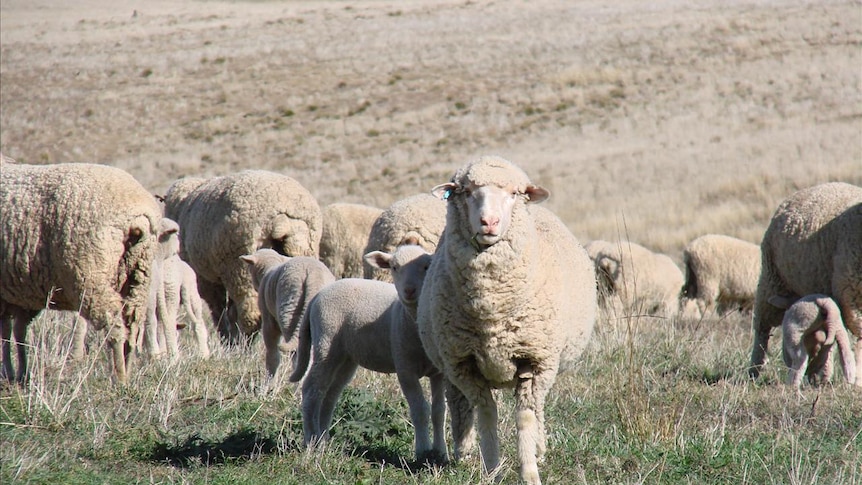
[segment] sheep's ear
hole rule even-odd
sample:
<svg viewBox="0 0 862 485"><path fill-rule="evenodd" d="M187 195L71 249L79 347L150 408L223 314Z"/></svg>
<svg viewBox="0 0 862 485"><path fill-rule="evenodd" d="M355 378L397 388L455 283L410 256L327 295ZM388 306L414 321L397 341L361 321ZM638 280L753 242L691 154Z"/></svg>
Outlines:
<svg viewBox="0 0 862 485"><path fill-rule="evenodd" d="M390 269L390 262L392 258L391 254L380 251L374 251L368 253L364 256L364 260L370 265L377 268L384 269Z"/></svg>
<svg viewBox="0 0 862 485"><path fill-rule="evenodd" d="M540 186L530 184L532 185L528 185L524 193L527 197L527 201L530 203L538 203L546 200L549 198L550 194L548 190Z"/></svg>
<svg viewBox="0 0 862 485"><path fill-rule="evenodd" d="M252 255L242 255L238 258L250 265L254 265L255 264L257 260L256 256Z"/></svg>
<svg viewBox="0 0 862 485"><path fill-rule="evenodd" d="M431 191L431 194L443 200L447 200L457 188L457 184L453 182L449 182L435 186Z"/></svg>
<svg viewBox="0 0 862 485"><path fill-rule="evenodd" d="M768 303L775 307L779 309L785 310L789 308L794 302L792 299L785 296L774 295L768 298Z"/></svg>

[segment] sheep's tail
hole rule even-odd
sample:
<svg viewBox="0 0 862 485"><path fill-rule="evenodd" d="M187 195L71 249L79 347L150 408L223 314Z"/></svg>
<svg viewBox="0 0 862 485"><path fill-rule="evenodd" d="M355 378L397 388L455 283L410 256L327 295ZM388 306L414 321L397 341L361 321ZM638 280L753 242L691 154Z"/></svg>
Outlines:
<svg viewBox="0 0 862 485"><path fill-rule="evenodd" d="M841 316L840 310L833 300L829 299L818 299L817 303L825 314L826 340L825 344L831 344L833 339L838 348L842 367L844 374L845 380L850 383L854 383L857 370L855 366L855 358L850 341Z"/></svg>
<svg viewBox="0 0 862 485"><path fill-rule="evenodd" d="M289 378L289 382L299 382L303 377L308 369L310 358L312 344L311 339L310 316L312 310L311 303L304 313L301 322L299 331L296 358L293 371Z"/></svg>

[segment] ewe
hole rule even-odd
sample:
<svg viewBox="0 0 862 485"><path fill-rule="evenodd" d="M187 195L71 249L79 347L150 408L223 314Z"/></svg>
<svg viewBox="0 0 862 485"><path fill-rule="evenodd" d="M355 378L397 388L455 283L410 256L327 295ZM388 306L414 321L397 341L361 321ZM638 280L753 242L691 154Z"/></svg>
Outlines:
<svg viewBox="0 0 862 485"><path fill-rule="evenodd" d="M725 235L707 234L693 240L682 250L685 269L685 280L680 305L685 314L698 318L714 311L721 313L737 308L749 312L753 304L761 266L759 245Z"/></svg>
<svg viewBox="0 0 862 485"><path fill-rule="evenodd" d="M862 328L862 188L846 183L826 183L798 191L779 205L761 242L762 268L755 298L753 313L753 341L749 373L755 379L766 361L768 343L772 329L781 325L784 310L775 307L767 301L774 296L795 296L819 293L832 297L839 305L845 325L856 337L856 369L862 368ZM856 374L856 385L862 386L862 371Z"/></svg>
<svg viewBox="0 0 862 485"><path fill-rule="evenodd" d="M0 174L0 325L3 337L3 366L7 379L13 378L9 347L12 325L18 345L18 381L24 380L26 370L25 327L44 308L77 311L96 329L107 328L116 381L125 383L129 335L136 335L145 318L152 263L156 253L158 227L161 211L155 198L129 174L117 168L88 164L65 164L34 166L4 162Z"/></svg>
<svg viewBox="0 0 862 485"><path fill-rule="evenodd" d="M431 265L419 303L417 321L422 342L433 364L441 370L451 385L447 388L456 460L464 452L472 435L473 410L477 410L480 444L485 471L495 474L500 463L497 427L497 408L492 389L515 388L518 449L522 480L532 484L540 483L538 464L546 449L543 403L559 372L580 356L592 334L596 313L596 274L585 250L560 220L548 210L528 204L543 201L549 196L546 190L531 183L522 169L499 157L483 157L460 168L450 182L434 187L433 193L447 201L448 208L445 229Z"/></svg>

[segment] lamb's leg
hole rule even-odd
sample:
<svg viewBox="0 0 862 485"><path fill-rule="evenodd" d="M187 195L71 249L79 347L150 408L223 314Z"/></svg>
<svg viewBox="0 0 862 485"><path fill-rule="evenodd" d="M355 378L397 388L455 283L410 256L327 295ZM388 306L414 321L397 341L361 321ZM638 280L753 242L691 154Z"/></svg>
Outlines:
<svg viewBox="0 0 862 485"><path fill-rule="evenodd" d="M426 399L418 376L411 372L401 371L397 376L402 392L407 400L410 413L411 420L414 427L414 448L416 460L425 460L431 447L431 442L429 434L429 423L430 407Z"/></svg>
<svg viewBox="0 0 862 485"><path fill-rule="evenodd" d="M280 365L281 355L281 351L279 345L282 339L282 333L278 324L272 316L265 313L262 314L261 329L261 333L265 348L265 364L269 377L274 377Z"/></svg>
<svg viewBox="0 0 862 485"><path fill-rule="evenodd" d="M320 431L323 438L328 440L329 434L329 429L332 423L333 414L338 401L344 389L353 378L358 367L354 362L347 360L338 365L334 370L329 388L320 407Z"/></svg>
<svg viewBox="0 0 862 485"><path fill-rule="evenodd" d="M431 408L431 419L433 431L433 445L432 449L437 453L438 458L444 462L448 460L445 438L445 411L444 378L440 372L429 377L432 401Z"/></svg>
<svg viewBox="0 0 862 485"><path fill-rule="evenodd" d="M192 327L201 357L208 358L210 354L208 343L208 331L202 316L202 304L199 296L195 293L193 294L194 289L184 285L182 288L182 299L186 314L192 323Z"/></svg>

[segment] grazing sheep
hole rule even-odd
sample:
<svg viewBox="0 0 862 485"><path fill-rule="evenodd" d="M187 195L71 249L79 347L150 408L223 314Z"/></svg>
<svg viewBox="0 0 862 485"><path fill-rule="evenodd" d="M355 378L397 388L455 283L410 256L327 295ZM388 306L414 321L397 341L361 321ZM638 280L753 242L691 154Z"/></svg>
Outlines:
<svg viewBox="0 0 862 485"><path fill-rule="evenodd" d="M694 239L684 248L683 255L685 270L685 284L682 291L681 308L697 307L691 316L699 318L712 311L722 312L738 308L748 312L752 308L760 271L760 249L758 245L725 235L709 234Z"/></svg>
<svg viewBox="0 0 862 485"><path fill-rule="evenodd" d="M290 257L282 255L269 248L263 248L250 255L244 255L240 257L248 266L254 287L258 294L258 305L261 316L261 331L265 348L265 363L269 376L274 376L280 365L282 352L293 353L297 346L297 330L311 300L325 286L335 281L335 277L321 261L312 257Z"/></svg>
<svg viewBox="0 0 862 485"><path fill-rule="evenodd" d="M209 306L221 337L228 342L237 342L241 335L249 336L259 329L260 321L256 294L248 271L239 256L252 253L260 248L270 248L289 256L317 256L322 227L320 209L314 197L296 181L288 176L261 170L247 170L235 174L209 179L178 180L170 188L165 199L165 215L178 222L182 230L180 237L183 249L182 256L196 272L201 295Z"/></svg>
<svg viewBox="0 0 862 485"><path fill-rule="evenodd" d="M14 321L20 364L16 378L25 379L24 338L27 324L42 308L77 311L96 329L108 328L107 342L112 352L115 378L123 384L127 378L128 337L136 334L145 319L152 263L156 253L158 224L162 214L156 199L129 174L117 168L90 164L61 164L37 166L4 162L0 176L0 321L4 337L9 334L8 326ZM11 366L4 349L4 367L8 378L12 379Z"/></svg>
<svg viewBox="0 0 862 485"><path fill-rule="evenodd" d="M670 316L677 312L679 305L679 294L684 282L683 274L671 258L666 255L654 252L638 244L629 241L599 242L594 241L588 245L588 252L594 261L597 279L604 304L610 305L609 298L618 297L624 312L643 311L650 315Z"/></svg>
<svg viewBox="0 0 862 485"><path fill-rule="evenodd" d="M499 157L481 157L458 170L450 182L435 187L431 193L449 201L445 231L431 265L419 303L417 319L421 340L432 362L452 385L447 389L456 459L460 457L472 437L473 410L477 410L480 445L485 472L495 474L500 463L497 429L497 406L492 392L493 388L514 388L519 459L523 481L532 484L541 483L537 464L546 450L544 403L559 371L573 366L591 338L596 315L596 274L585 251L564 224L547 209L527 204L544 201L549 195L545 189L531 183L524 171Z"/></svg>
<svg viewBox="0 0 862 485"><path fill-rule="evenodd" d="M781 324L784 311L769 304L768 299L775 295L794 295L825 294L833 298L839 305L845 325L856 337L856 369L862 368L862 328L862 188L846 183L835 182L822 184L797 191L779 205L764 235L761 245L762 268L755 298L752 323L753 329L753 342L749 373L755 379L765 363L771 330ZM862 386L862 372L856 374L856 385Z"/></svg>
<svg viewBox="0 0 862 485"><path fill-rule="evenodd" d="M178 340L177 329L185 327L178 318L182 309L189 320L198 345L199 354L206 359L209 355L208 332L202 314L203 305L198 292L196 274L190 266L180 259L179 226L176 222L168 218L163 218L160 223L159 244L152 270L152 277L148 305L146 328L144 343L148 352L152 355L159 355L167 352L170 357L174 358L178 356Z"/></svg>
<svg viewBox="0 0 862 485"><path fill-rule="evenodd" d="M311 347L315 353L302 387L302 404L304 435L307 444L327 437L335 405L343 389L352 378L358 366L382 373L396 373L402 390L408 403L415 432L415 452L417 460L435 459L446 461L444 430L445 405L443 377L425 355L415 322L416 307L431 256L409 239L408 244L397 247L392 254L377 251L366 254L366 260L375 267L388 268L396 284L364 279L341 279L323 289L313 300L304 319L296 368L290 380L294 382L300 380L308 367ZM419 380L429 376L432 399L431 418L433 430L433 446L428 433L429 408Z"/></svg>
<svg viewBox="0 0 862 485"><path fill-rule="evenodd" d="M332 272L336 278L362 278L364 274L363 260L364 250L367 245L372 226L383 211L378 208L360 204L340 203L333 203L322 208L323 229L320 244L320 259Z"/></svg>
<svg viewBox="0 0 862 485"><path fill-rule="evenodd" d="M429 194L418 194L395 202L391 206L384 210L374 223L366 245L363 254L375 251L391 252L398 246L404 244L404 240L414 240L428 252L433 253L436 248L444 227L446 218L446 203ZM365 279L374 279L384 281L391 281L389 272L372 266L366 262L364 274Z"/></svg>
<svg viewBox="0 0 862 485"><path fill-rule="evenodd" d="M833 344L837 344L846 382L854 383L856 371L853 353L841 315L841 311L833 299L824 294L812 294L795 301L790 298L774 296L769 299L769 303L778 308L786 310L782 323L783 347L783 360L789 369L787 384L798 388L802 382L803 375L807 375L811 384L819 385L830 381L833 373L832 358Z"/></svg>

